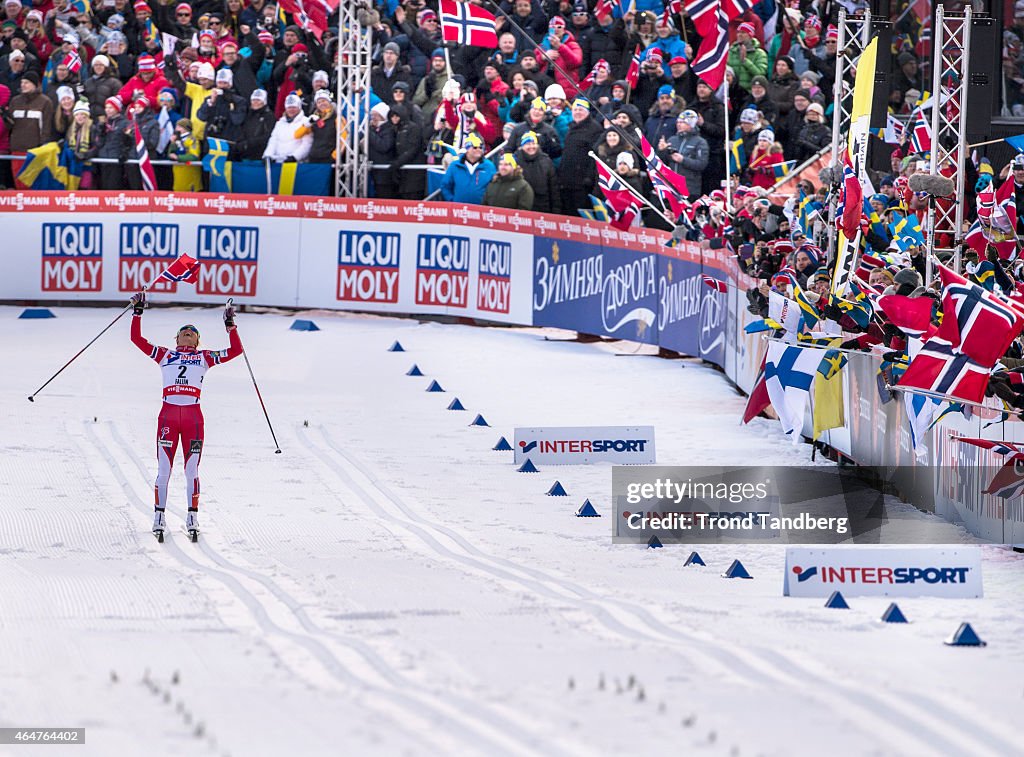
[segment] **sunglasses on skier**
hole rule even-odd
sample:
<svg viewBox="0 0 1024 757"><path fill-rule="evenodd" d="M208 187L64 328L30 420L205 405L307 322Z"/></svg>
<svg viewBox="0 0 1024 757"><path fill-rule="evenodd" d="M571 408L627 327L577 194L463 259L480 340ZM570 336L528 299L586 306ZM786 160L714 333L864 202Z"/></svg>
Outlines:
<svg viewBox="0 0 1024 757"><path fill-rule="evenodd" d="M186 332L191 332L197 337L199 337L199 333L197 328L192 325L185 325L179 329L178 334L179 335Z"/></svg>

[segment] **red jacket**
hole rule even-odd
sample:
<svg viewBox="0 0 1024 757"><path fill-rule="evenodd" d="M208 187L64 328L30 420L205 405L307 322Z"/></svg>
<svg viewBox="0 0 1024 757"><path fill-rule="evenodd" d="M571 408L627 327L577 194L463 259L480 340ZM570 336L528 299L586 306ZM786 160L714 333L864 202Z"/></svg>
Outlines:
<svg viewBox="0 0 1024 757"><path fill-rule="evenodd" d="M577 84L579 80L578 70L583 58L581 49L572 34L566 32L562 42L557 51L557 65L568 74L568 78L558 69L551 65L551 74L557 83L561 85L570 99L578 89ZM535 53L539 68L543 74L549 66L549 61L543 48L537 46Z"/></svg>
<svg viewBox="0 0 1024 757"><path fill-rule="evenodd" d="M150 102L150 106L154 111L158 111L158 96L161 90L172 86L159 70L149 83L144 83L138 74L129 79L118 93L126 109L134 99L133 95L136 90L142 90Z"/></svg>

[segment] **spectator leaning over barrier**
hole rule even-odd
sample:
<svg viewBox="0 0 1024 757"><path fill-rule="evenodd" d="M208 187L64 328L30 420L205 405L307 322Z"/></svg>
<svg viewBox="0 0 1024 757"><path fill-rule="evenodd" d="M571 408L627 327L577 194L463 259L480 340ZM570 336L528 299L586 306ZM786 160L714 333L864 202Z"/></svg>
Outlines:
<svg viewBox="0 0 1024 757"><path fill-rule="evenodd" d="M590 207L588 195L592 193L596 180L596 165L589 154L602 133L601 125L591 116L589 103L581 98L573 102L572 113L573 121L566 136L562 155L558 168L562 213L575 214L579 208Z"/></svg>
<svg viewBox="0 0 1024 757"><path fill-rule="evenodd" d="M533 190L533 210L538 212L559 213L561 206L557 176L552 159L541 150L537 133L527 130L519 140L519 148L515 154L524 178Z"/></svg>
<svg viewBox="0 0 1024 757"><path fill-rule="evenodd" d="M273 129L263 157L278 163L287 162L301 162L307 158L312 146L312 134L308 125L308 119L302 112L302 100L297 94L291 93L284 101L285 111Z"/></svg>
<svg viewBox="0 0 1024 757"><path fill-rule="evenodd" d="M444 200L458 203L481 204L487 187L497 170L493 162L484 159L484 144L478 135L470 134L466 140L466 150L458 159L450 163L441 183L442 196Z"/></svg>
<svg viewBox="0 0 1024 757"><path fill-rule="evenodd" d="M505 153L498 164L497 174L492 179L486 189L483 200L484 205L515 210L532 210L534 201L533 191L530 185L526 181L515 157L511 154Z"/></svg>

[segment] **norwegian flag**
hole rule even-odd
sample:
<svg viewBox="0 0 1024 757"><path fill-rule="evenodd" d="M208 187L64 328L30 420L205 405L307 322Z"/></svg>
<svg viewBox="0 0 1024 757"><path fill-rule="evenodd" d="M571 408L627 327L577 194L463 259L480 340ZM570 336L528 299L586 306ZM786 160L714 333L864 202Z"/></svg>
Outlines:
<svg viewBox="0 0 1024 757"><path fill-rule="evenodd" d="M693 71L697 77L704 80L712 90L716 90L721 84L724 77L729 47L728 25L730 21L720 5L717 15L717 22L703 38L692 66Z"/></svg>
<svg viewBox="0 0 1024 757"><path fill-rule="evenodd" d="M982 287L972 282L948 284L943 291L943 319L937 335L955 345L958 351L968 356L981 365L990 368L1000 359L1024 327L1024 320L1016 310L1001 301Z"/></svg>
<svg viewBox="0 0 1024 757"><path fill-rule="evenodd" d="M667 202L672 211L675 220L686 211L688 206L686 200L689 194L685 178L674 171L666 167L642 133L638 131L643 156L647 165L648 174L655 191L661 199Z"/></svg>
<svg viewBox="0 0 1024 757"><path fill-rule="evenodd" d="M659 22L663 25L667 25L672 21L672 16L681 14L683 9L683 4L682 0L667 0L664 11Z"/></svg>
<svg viewBox="0 0 1024 757"><path fill-rule="evenodd" d="M877 304L893 324L909 336L920 338L931 335L933 328L931 321L934 300L929 297L910 297L898 295L887 295L878 299Z"/></svg>
<svg viewBox="0 0 1024 757"><path fill-rule="evenodd" d="M69 70L69 72L76 73L80 71L82 66L82 62L81 58L76 50L72 50L64 57L63 62Z"/></svg>
<svg viewBox="0 0 1024 757"><path fill-rule="evenodd" d="M932 138L931 129L925 117L922 109L918 108L914 113L913 123L912 127L909 131L910 143L912 151L918 153L925 153L930 152L932 144Z"/></svg>
<svg viewBox="0 0 1024 757"><path fill-rule="evenodd" d="M1004 441L979 438L953 437L955 441L966 443L985 449L991 450L997 454L1004 456L1009 455L1024 458L1024 444Z"/></svg>
<svg viewBox="0 0 1024 757"><path fill-rule="evenodd" d="M141 175L144 190L149 192L156 191L156 180L154 170L145 143L138 125L137 120L133 120L135 143L135 156L138 161L139 168Z"/></svg>
<svg viewBox="0 0 1024 757"><path fill-rule="evenodd" d="M837 207L837 224L848 239L854 239L859 228L863 206L863 188L851 162L849 152L844 150L843 161L843 185Z"/></svg>
<svg viewBox="0 0 1024 757"><path fill-rule="evenodd" d="M612 16L614 8L614 3L610 0L599 0L593 11L595 16L608 17Z"/></svg>
<svg viewBox="0 0 1024 757"><path fill-rule="evenodd" d="M1013 455L997 472L983 492L990 495L1006 499L1011 499L1024 493L1024 459L1017 455Z"/></svg>
<svg viewBox="0 0 1024 757"><path fill-rule="evenodd" d="M634 222L639 215L641 209L639 203L633 198L631 204L619 212L615 212L609 223L615 228L623 231L629 228Z"/></svg>
<svg viewBox="0 0 1024 757"><path fill-rule="evenodd" d="M631 89L635 90L639 81L642 47L638 44L632 58L628 69L625 78Z"/></svg>
<svg viewBox="0 0 1024 757"><path fill-rule="evenodd" d="M182 254L174 261L161 273L160 278L171 282L179 283L183 282L197 284L200 262L186 254Z"/></svg>
<svg viewBox="0 0 1024 757"><path fill-rule="evenodd" d="M608 168L602 161L596 161L598 176L598 184L605 196L609 207L615 214L621 214L637 201L627 185L612 172Z"/></svg>
<svg viewBox="0 0 1024 757"><path fill-rule="evenodd" d="M965 354L957 352L949 341L936 336L925 343L898 382L898 386L926 391L980 404L983 400L989 377L990 369L973 361Z"/></svg>
<svg viewBox="0 0 1024 757"><path fill-rule="evenodd" d="M294 16L297 23L304 29L313 33L318 40L322 39L323 34L328 28L328 18L336 11L340 0L281 0L280 5L284 11Z"/></svg>
<svg viewBox="0 0 1024 757"><path fill-rule="evenodd" d="M579 84L577 88L581 92L587 91L595 82L597 74L602 70L609 72L611 68L605 59L601 59L595 63L595 65L587 75Z"/></svg>
<svg viewBox="0 0 1024 757"><path fill-rule="evenodd" d="M489 48L497 47L498 42L495 26L495 16L478 6L453 0L439 0L439 13L442 29L442 36L445 41L455 42L461 45Z"/></svg>
<svg viewBox="0 0 1024 757"><path fill-rule="evenodd" d="M728 289L728 285L725 281L718 279L706 274L701 274L701 276L703 283L712 289L720 293L727 293Z"/></svg>
<svg viewBox="0 0 1024 757"><path fill-rule="evenodd" d="M717 22L717 12L720 4L719 0L683 0L683 4L687 14L693 22L698 34L703 38L713 31Z"/></svg>

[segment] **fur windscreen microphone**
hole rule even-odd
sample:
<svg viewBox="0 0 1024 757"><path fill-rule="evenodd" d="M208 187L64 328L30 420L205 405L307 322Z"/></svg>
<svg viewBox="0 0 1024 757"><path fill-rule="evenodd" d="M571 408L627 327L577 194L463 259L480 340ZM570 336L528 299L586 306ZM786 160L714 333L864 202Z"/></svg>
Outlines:
<svg viewBox="0 0 1024 757"><path fill-rule="evenodd" d="M828 166L820 169L818 176L820 183L826 186L831 186L838 183L839 179L841 178L842 172L840 167L833 168Z"/></svg>
<svg viewBox="0 0 1024 757"><path fill-rule="evenodd" d="M924 193L934 197L947 197L955 193L955 183L949 178L942 176L935 176L925 173L917 173L909 176L909 186L911 190L916 193Z"/></svg>

